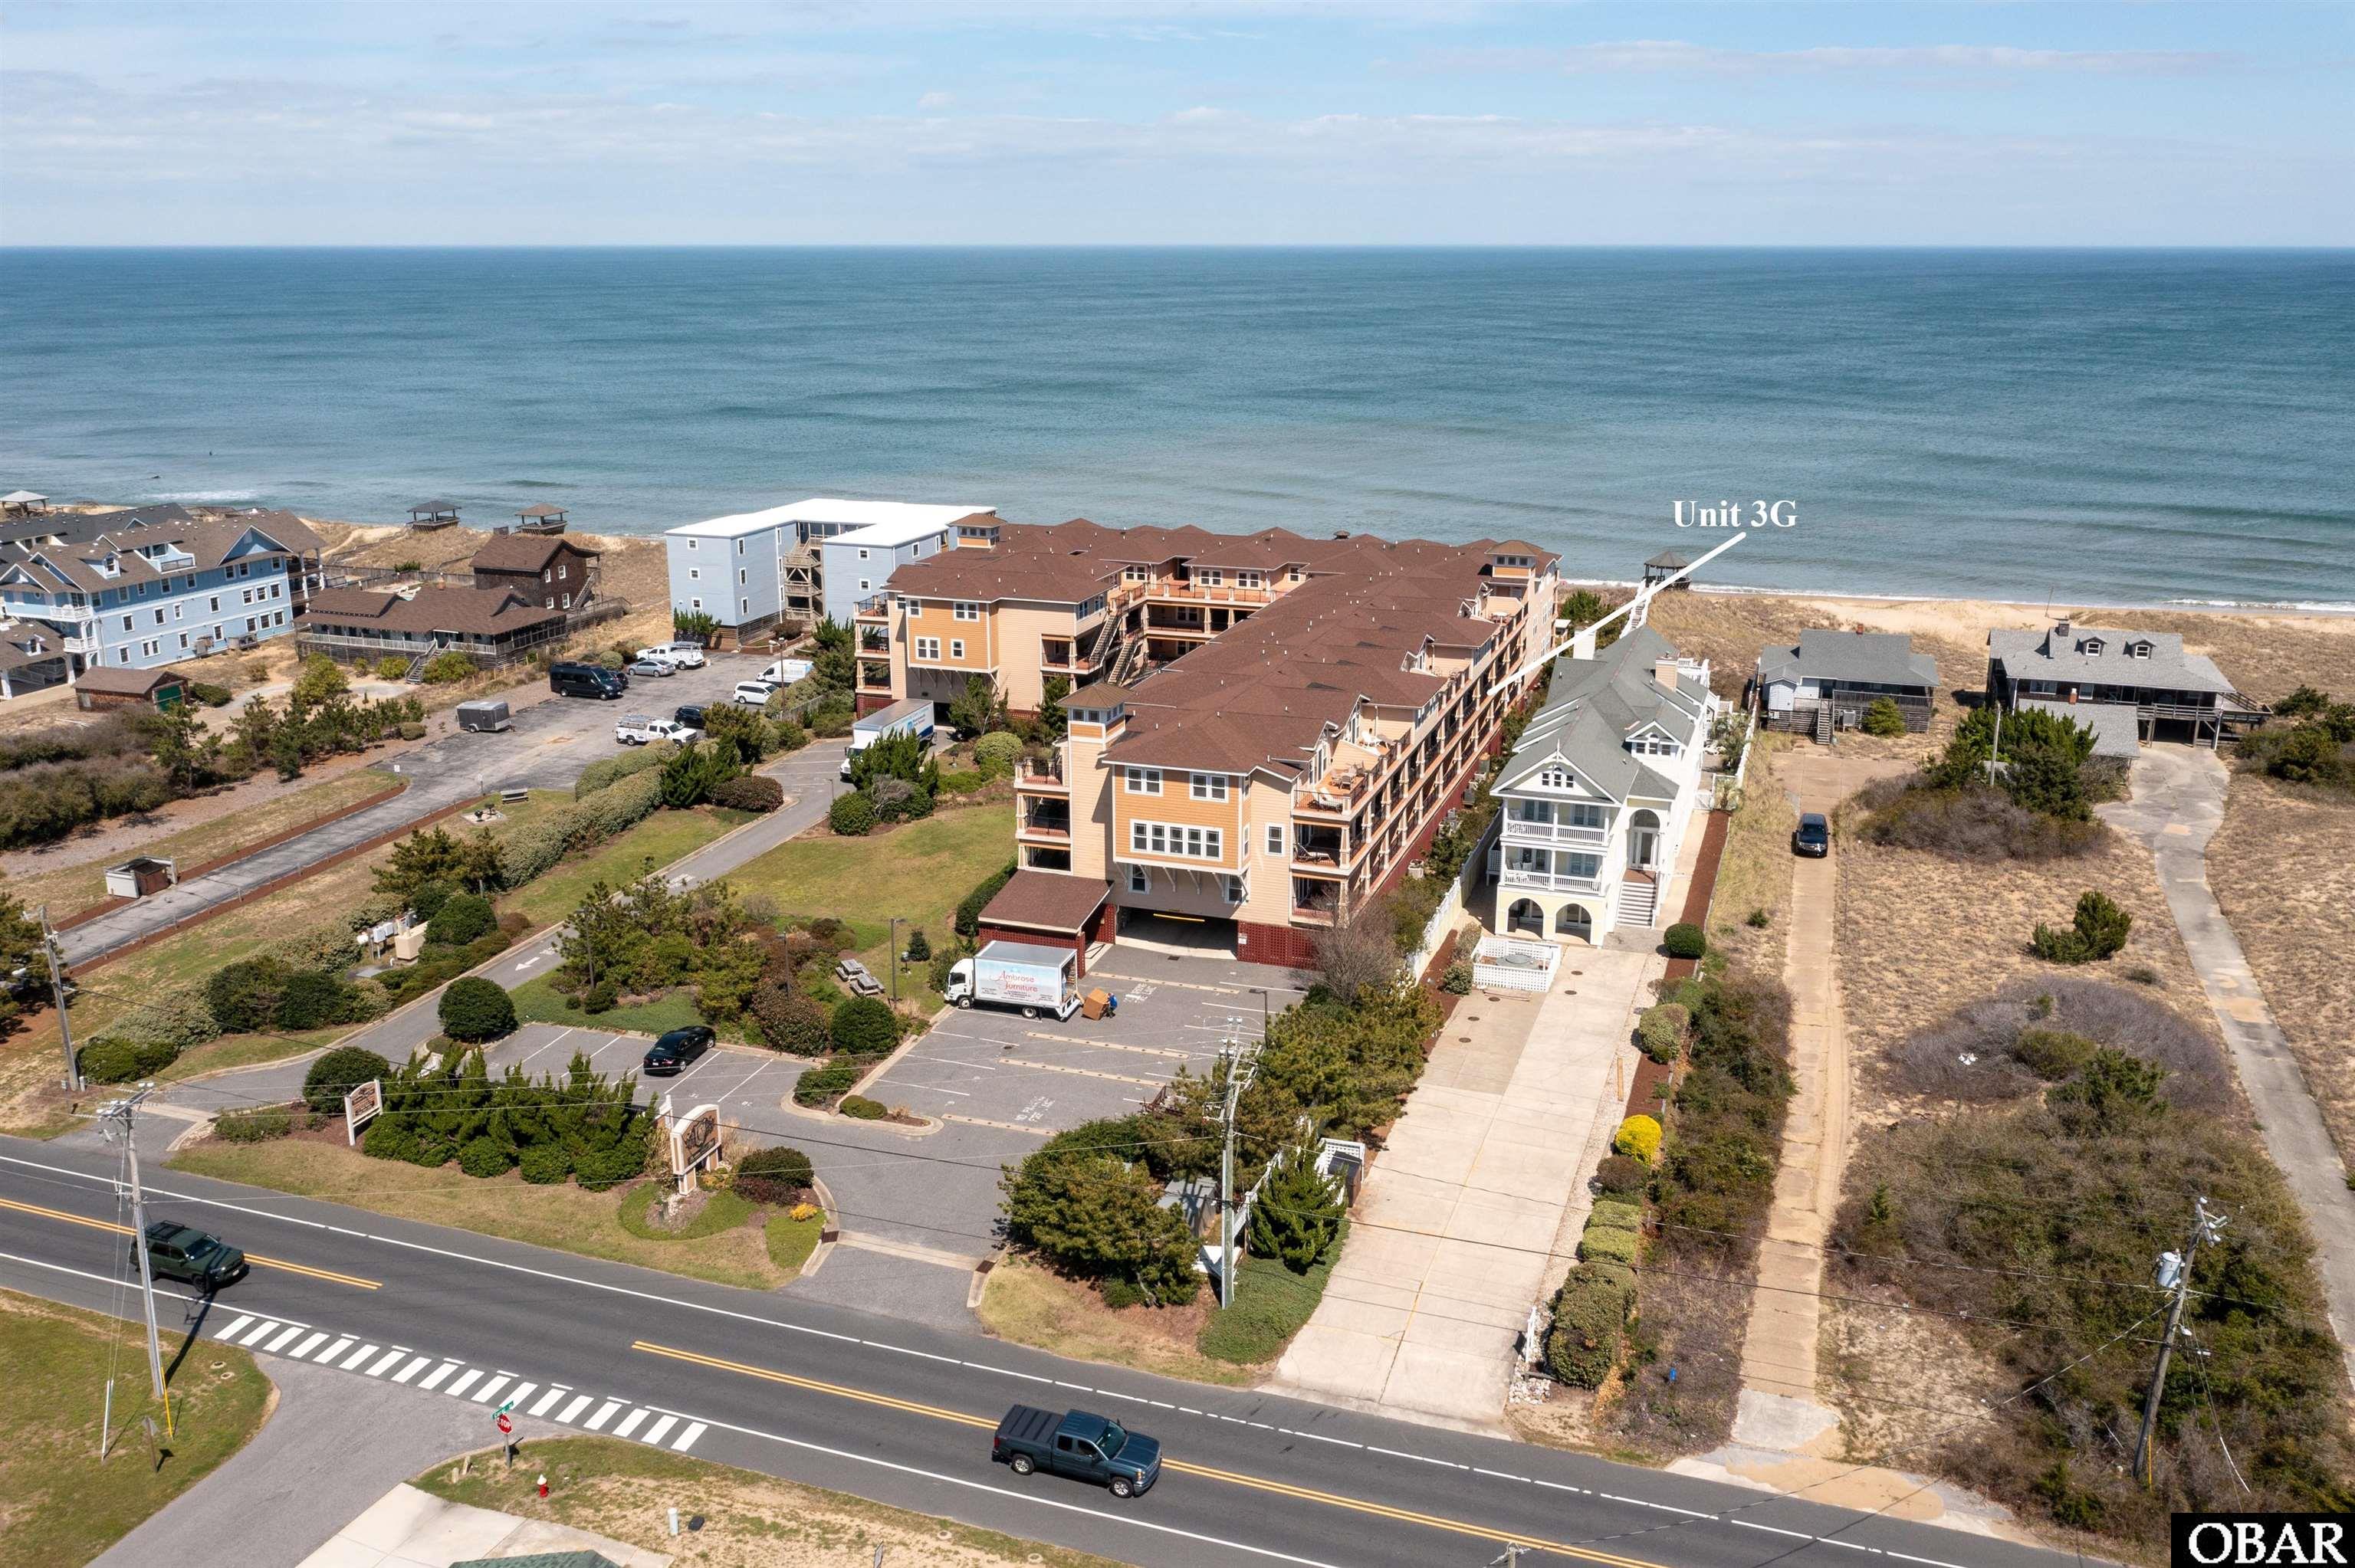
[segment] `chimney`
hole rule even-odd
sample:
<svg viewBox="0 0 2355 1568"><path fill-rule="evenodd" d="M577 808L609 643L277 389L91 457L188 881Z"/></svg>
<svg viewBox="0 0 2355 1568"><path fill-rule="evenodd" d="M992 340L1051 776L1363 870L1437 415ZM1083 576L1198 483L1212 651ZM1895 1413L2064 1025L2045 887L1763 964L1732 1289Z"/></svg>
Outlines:
<svg viewBox="0 0 2355 1568"><path fill-rule="evenodd" d="M2055 622L2054 633L2057 637L2065 640L2070 637L2072 627L2071 620L2064 616Z"/></svg>
<svg viewBox="0 0 2355 1568"><path fill-rule="evenodd" d="M1678 685L1678 666L1673 659L1663 658L1656 661L1654 668L1655 684L1664 691L1675 691Z"/></svg>

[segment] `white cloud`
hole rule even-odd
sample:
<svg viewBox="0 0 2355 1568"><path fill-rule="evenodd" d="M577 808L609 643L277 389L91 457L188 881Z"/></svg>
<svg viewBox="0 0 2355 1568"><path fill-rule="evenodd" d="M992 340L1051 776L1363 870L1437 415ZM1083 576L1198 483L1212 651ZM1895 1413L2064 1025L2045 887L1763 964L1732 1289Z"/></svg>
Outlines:
<svg viewBox="0 0 2355 1568"><path fill-rule="evenodd" d="M1554 48L1521 47L1433 50L1415 57L1414 66L1433 72L1558 71L1566 74L1690 74L1750 75L1876 71L1967 73L2070 73L2112 75L2187 75L2234 68L2242 58L2222 52L2136 50L2081 51L1990 46L1821 47L1775 51L1726 49L1683 40L1635 39Z"/></svg>
<svg viewBox="0 0 2355 1568"><path fill-rule="evenodd" d="M955 94L944 91L931 91L925 93L919 99L917 106L920 110L938 110L952 106L956 101Z"/></svg>

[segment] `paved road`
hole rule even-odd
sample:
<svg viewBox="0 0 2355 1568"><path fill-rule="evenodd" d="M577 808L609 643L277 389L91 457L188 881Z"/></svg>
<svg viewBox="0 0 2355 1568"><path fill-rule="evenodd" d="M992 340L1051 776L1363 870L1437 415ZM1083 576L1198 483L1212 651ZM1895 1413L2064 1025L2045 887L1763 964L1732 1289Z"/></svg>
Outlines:
<svg viewBox="0 0 2355 1568"><path fill-rule="evenodd" d="M2153 853L2158 881L2256 1113L2268 1152L2295 1194L2317 1238L2316 1263L2323 1280L2328 1316L2350 1375L2355 1379L2355 1193L2291 1047L2268 1010L2260 984L2206 879L2206 849L2222 821L2230 771L2215 754L2191 746L2147 746L2133 766L2131 800L2095 808L2105 820L2143 842Z"/></svg>
<svg viewBox="0 0 2355 1568"><path fill-rule="evenodd" d="M267 1356L297 1356L353 1380L389 1380L472 1405L489 1441L493 1402L521 1394L524 1443L564 1429L606 1433L1150 1566L1284 1562L1318 1568L1413 1568L1487 1563L1510 1540L1538 1547L1529 1560L1703 1568L1816 1568L1887 1561L1892 1552L1931 1568L2060 1568L2061 1555L1715 1483L1250 1393L1194 1386L844 1309L744 1292L166 1171L150 1185L151 1213L225 1232L262 1262L214 1303L169 1302L176 1340L186 1317L197 1337L232 1337ZM124 1253L114 1222L113 1161L102 1154L0 1139L0 1284L104 1310ZM1162 1439L1168 1468L1152 1494L1126 1505L1069 1480L1016 1478L986 1462L987 1430L1013 1401L1098 1409Z"/></svg>
<svg viewBox="0 0 2355 1568"><path fill-rule="evenodd" d="M129 905L60 935L66 957L77 964L115 950L212 906L235 898L272 879L318 864L332 855L454 804L507 787L569 789L587 764L614 752L612 724L622 712L643 712L666 717L678 704L719 701L756 662L747 656L713 656L703 669L664 678L640 678L620 702L548 701L515 711L513 729L498 734L455 733L406 754L390 765L415 781L401 795Z"/></svg>

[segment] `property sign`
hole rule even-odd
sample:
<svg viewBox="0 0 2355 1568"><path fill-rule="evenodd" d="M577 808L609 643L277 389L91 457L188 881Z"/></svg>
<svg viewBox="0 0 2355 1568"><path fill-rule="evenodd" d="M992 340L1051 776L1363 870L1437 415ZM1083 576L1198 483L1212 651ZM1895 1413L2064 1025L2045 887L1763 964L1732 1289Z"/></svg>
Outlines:
<svg viewBox="0 0 2355 1568"><path fill-rule="evenodd" d="M684 1118L674 1118L670 1126L673 1171L684 1182L692 1173L715 1161L720 1147L719 1108L715 1104L707 1104L691 1109Z"/></svg>
<svg viewBox="0 0 2355 1568"><path fill-rule="evenodd" d="M382 1111L382 1095L380 1079L372 1079L356 1086L343 1097L348 1144L356 1146L359 1128Z"/></svg>

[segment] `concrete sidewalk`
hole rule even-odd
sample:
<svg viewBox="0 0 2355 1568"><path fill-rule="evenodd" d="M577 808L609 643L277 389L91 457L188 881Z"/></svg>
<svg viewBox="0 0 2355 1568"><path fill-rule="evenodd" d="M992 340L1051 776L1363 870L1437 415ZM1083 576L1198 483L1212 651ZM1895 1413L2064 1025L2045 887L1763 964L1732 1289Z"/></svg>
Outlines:
<svg viewBox="0 0 2355 1568"><path fill-rule="evenodd" d="M562 1553L592 1552L621 1568L666 1568L672 1558L588 1531L440 1499L404 1483L391 1489L303 1562L300 1568L447 1568L454 1563L490 1559L529 1558L545 1563Z"/></svg>
<svg viewBox="0 0 2355 1568"><path fill-rule="evenodd" d="M1500 1422L1528 1315L1566 1273L1591 1197L1585 1185L1614 1132L1633 1057L1632 1023L1663 968L1654 953L1571 948L1552 990L1541 998L1476 992L1460 1001L1413 1097L1368 1178L1354 1211L1352 1230L1319 1308L1278 1364L1275 1389L1308 1397L1490 1429Z"/></svg>

